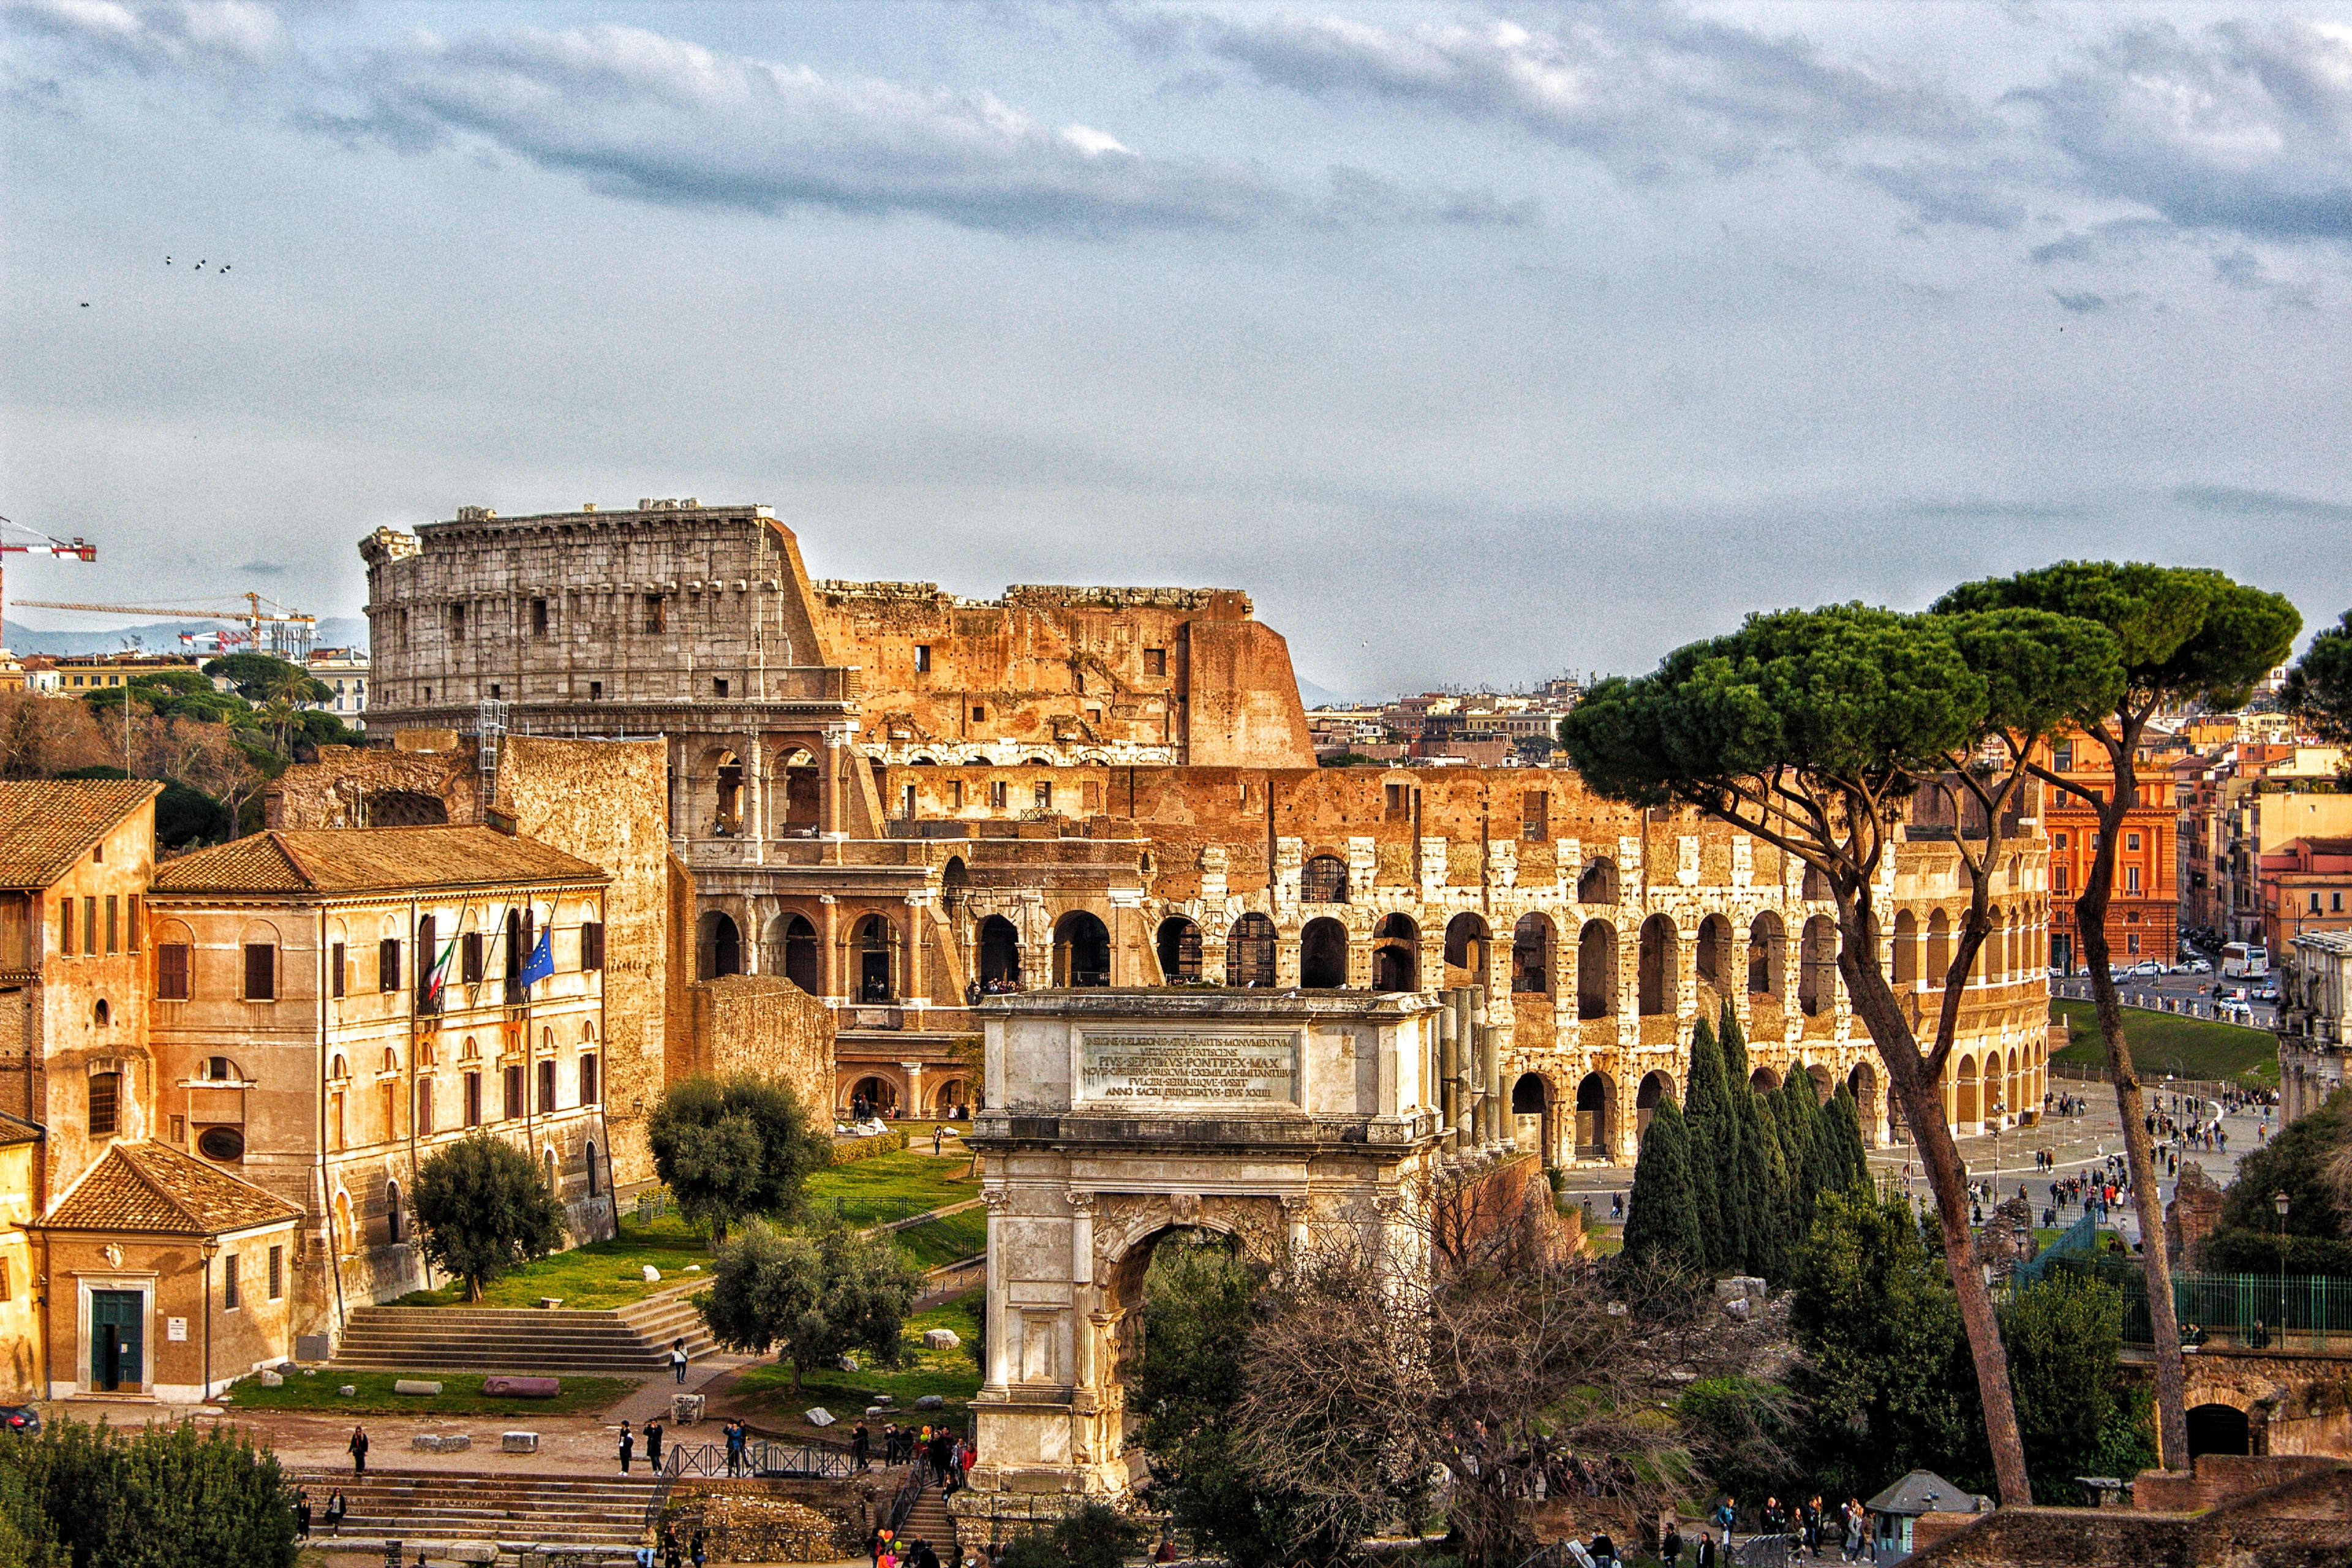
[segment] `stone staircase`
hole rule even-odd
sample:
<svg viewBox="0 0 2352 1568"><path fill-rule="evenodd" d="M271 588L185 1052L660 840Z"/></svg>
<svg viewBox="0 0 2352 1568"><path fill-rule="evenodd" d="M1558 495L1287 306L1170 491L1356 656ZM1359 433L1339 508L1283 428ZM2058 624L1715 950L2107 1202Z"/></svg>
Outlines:
<svg viewBox="0 0 2352 1568"><path fill-rule="evenodd" d="M928 1542L946 1563L961 1561L952 1550L956 1539L954 1523L941 1489L937 1485L926 1485L910 1510L901 1531L903 1539L920 1539Z"/></svg>
<svg viewBox="0 0 2352 1568"><path fill-rule="evenodd" d="M404 1371L465 1371L521 1374L598 1373L650 1376L664 1370L672 1339L686 1337L690 1353L698 1356L714 1347L682 1289L614 1310L362 1306L350 1313L332 1364L344 1367Z"/></svg>
<svg viewBox="0 0 2352 1568"><path fill-rule="evenodd" d="M350 1506L337 1538L381 1541L502 1543L555 1548L602 1548L622 1557L646 1540L646 1517L658 1487L654 1479L385 1469L356 1480L346 1471L310 1471L296 1476L313 1503L312 1545L324 1538L323 1515L328 1497L340 1489Z"/></svg>

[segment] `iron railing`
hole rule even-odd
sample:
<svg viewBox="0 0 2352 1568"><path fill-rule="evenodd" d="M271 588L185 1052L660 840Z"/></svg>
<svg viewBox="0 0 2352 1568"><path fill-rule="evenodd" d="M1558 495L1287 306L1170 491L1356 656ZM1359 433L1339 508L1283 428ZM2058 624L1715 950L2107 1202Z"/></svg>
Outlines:
<svg viewBox="0 0 2352 1568"><path fill-rule="evenodd" d="M887 1528L892 1531L895 1538L902 1532L905 1522L924 1490L926 1482L926 1461L919 1457L907 1467L907 1472L894 1496L887 1518Z"/></svg>
<svg viewBox="0 0 2352 1568"><path fill-rule="evenodd" d="M738 1467L730 1473L724 1443L672 1443L667 1446L663 1473L669 1478L743 1476L845 1479L854 1472L854 1461L846 1452L814 1444L789 1445L749 1438Z"/></svg>
<svg viewBox="0 0 2352 1568"><path fill-rule="evenodd" d="M2269 1275L2181 1271L2172 1275L2175 1316L2186 1342L2220 1348L2318 1351L2352 1349L2352 1278L2310 1275ZM2145 1278L2136 1259L2095 1255L2054 1258L2036 1279L2061 1273L2102 1279L2123 1297L2122 1337L2126 1345L2153 1345Z"/></svg>
<svg viewBox="0 0 2352 1568"><path fill-rule="evenodd" d="M2096 1210L2086 1205L2085 1213L2045 1249L2032 1258L2015 1265L2010 1276L2015 1288L2023 1289L2038 1284L2061 1259L2090 1257L2096 1252L2099 1226Z"/></svg>

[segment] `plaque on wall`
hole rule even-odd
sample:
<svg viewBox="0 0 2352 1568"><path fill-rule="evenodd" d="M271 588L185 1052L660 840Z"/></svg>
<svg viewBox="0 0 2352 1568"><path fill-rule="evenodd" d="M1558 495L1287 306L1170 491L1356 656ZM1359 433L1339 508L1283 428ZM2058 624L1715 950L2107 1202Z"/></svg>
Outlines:
<svg viewBox="0 0 2352 1568"><path fill-rule="evenodd" d="M184 1342L188 1337L188 1321L184 1317L166 1317L166 1340L174 1342Z"/></svg>
<svg viewBox="0 0 2352 1568"><path fill-rule="evenodd" d="M1086 1031L1080 1040L1077 1098L1082 1102L1108 1105L1176 1103L1244 1108L1298 1104L1298 1037L1293 1033L1116 1033Z"/></svg>

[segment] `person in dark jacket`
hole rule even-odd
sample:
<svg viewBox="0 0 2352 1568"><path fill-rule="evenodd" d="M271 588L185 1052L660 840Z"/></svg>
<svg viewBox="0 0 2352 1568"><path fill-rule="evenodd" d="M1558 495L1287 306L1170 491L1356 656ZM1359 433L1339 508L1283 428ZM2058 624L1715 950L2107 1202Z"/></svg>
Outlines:
<svg viewBox="0 0 2352 1568"><path fill-rule="evenodd" d="M355 1477L364 1475L366 1455L371 1445L362 1425L355 1425L347 1450L352 1458Z"/></svg>
<svg viewBox="0 0 2352 1568"><path fill-rule="evenodd" d="M635 1437L628 1422L625 1420L621 1423L617 1449L621 1474L629 1474L635 1446Z"/></svg>

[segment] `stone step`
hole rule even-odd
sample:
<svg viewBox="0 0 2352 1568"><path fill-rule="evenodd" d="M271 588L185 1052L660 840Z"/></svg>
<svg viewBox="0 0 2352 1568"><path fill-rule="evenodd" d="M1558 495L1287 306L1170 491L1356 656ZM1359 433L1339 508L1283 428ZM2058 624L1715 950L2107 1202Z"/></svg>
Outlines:
<svg viewBox="0 0 2352 1568"><path fill-rule="evenodd" d="M327 1495L341 1489L350 1505L341 1534L631 1546L643 1540L646 1512L658 1489L655 1479L428 1471L383 1471L358 1479L341 1472L310 1471L297 1478L310 1491L315 1510L322 1511Z"/></svg>

